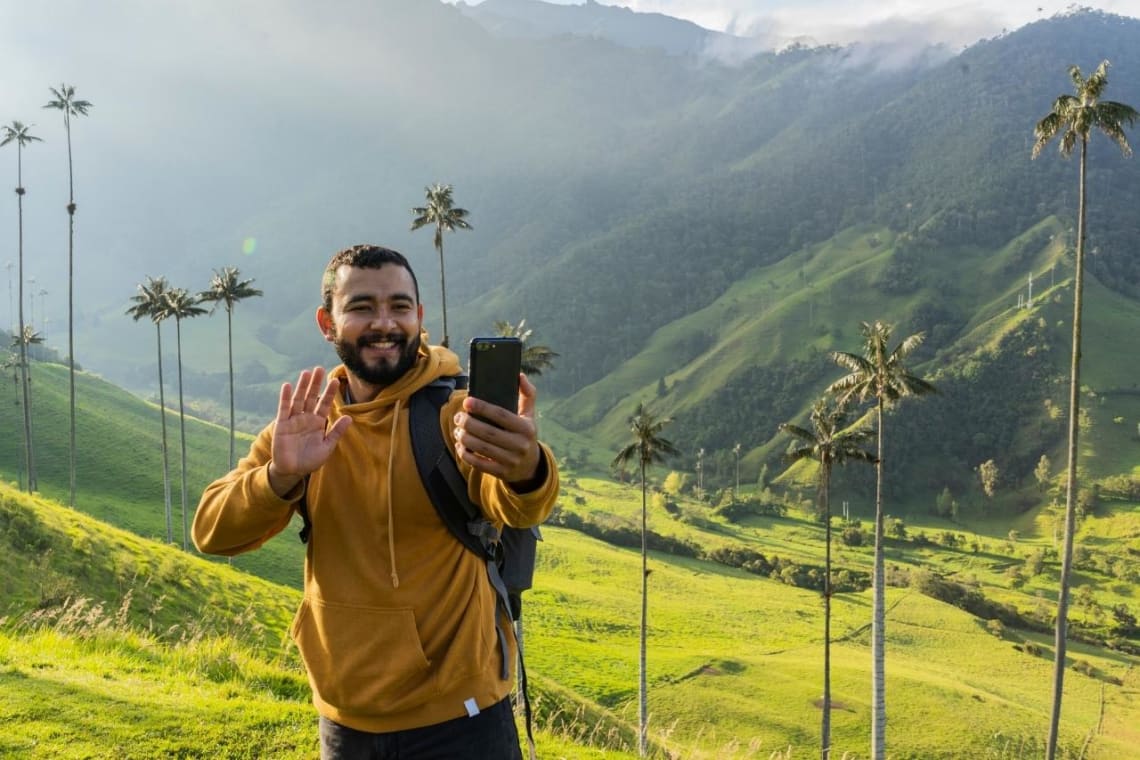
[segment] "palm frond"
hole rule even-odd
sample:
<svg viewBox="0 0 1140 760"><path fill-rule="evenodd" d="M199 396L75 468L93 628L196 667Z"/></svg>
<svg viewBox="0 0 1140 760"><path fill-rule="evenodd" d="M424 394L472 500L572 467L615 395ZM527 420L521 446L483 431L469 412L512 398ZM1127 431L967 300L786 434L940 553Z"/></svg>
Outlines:
<svg viewBox="0 0 1140 760"><path fill-rule="evenodd" d="M89 101L75 99L75 87L63 84L57 89L53 87L49 88L55 99L45 104L42 108L53 108L63 111L66 117L74 115L87 115L88 110L94 105Z"/></svg>
<svg viewBox="0 0 1140 760"><path fill-rule="evenodd" d="M15 141L19 147L23 147L31 142L42 141L42 139L31 134L29 131L34 124L30 124L26 125L19 121L14 120L10 125L3 125L3 131L4 137L0 142L0 146L6 145L11 142Z"/></svg>
<svg viewBox="0 0 1140 760"><path fill-rule="evenodd" d="M919 332L906 337L891 353L889 361L894 362L900 362L920 346L924 342L925 336L924 332Z"/></svg>
<svg viewBox="0 0 1140 760"><path fill-rule="evenodd" d="M206 314L208 310L198 305L197 297L191 295L185 288L173 288L164 294L165 308L168 317L172 317L178 320L190 318Z"/></svg>
<svg viewBox="0 0 1140 760"><path fill-rule="evenodd" d="M801 440L814 442L815 438L814 434L806 429L797 425L790 423L781 423L778 427L778 431L787 433L792 436Z"/></svg>
<svg viewBox="0 0 1140 760"><path fill-rule="evenodd" d="M622 466L632 459L636 459L641 464L646 465L663 461L668 457L680 455L680 450L670 441L659 434L672 420L668 418L658 418L643 402L639 402L633 415L629 417L628 421L634 440L621 449L613 461L613 466Z"/></svg>
<svg viewBox="0 0 1140 760"><path fill-rule="evenodd" d="M232 312L234 305L238 302L247 298L263 296L263 291L252 287L253 279L240 280L240 270L236 267L228 266L220 270L215 270L208 290L198 293L196 297L198 301L222 303L228 312Z"/></svg>
<svg viewBox="0 0 1140 760"><path fill-rule="evenodd" d="M1031 155L1035 159L1048 142L1060 134L1059 149L1064 156L1070 156L1078 144L1086 143L1095 127L1118 145L1125 156L1131 155L1131 150L1123 130L1125 125L1131 126L1140 115L1133 107L1113 101L1099 101L1108 84L1109 61L1103 60L1086 80L1078 66L1071 66L1069 72L1076 95L1062 94L1054 101L1051 111L1037 123L1034 133L1036 139Z"/></svg>
<svg viewBox="0 0 1140 760"><path fill-rule="evenodd" d="M168 315L165 308L165 293L168 288L167 280L163 277L148 277L144 282L138 285L137 292L130 300L135 304L127 309L127 313L136 321L145 318L149 318L156 323L162 322Z"/></svg>

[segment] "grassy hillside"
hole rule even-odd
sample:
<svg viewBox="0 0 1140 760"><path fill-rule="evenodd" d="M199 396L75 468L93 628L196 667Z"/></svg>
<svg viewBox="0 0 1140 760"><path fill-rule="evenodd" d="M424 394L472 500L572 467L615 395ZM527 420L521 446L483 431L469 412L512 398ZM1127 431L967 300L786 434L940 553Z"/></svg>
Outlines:
<svg viewBox="0 0 1140 760"><path fill-rule="evenodd" d="M110 526L52 502L18 493L10 484L0 482L0 570L3 575L0 626L0 722L19 725L21 730L0 736L0 756L18 758L282 758L313 758L316 754L316 722L307 681L295 649L287 643L287 629L300 598L297 591L199 558ZM538 736L541 757L625 758L602 737L596 750L574 744L573 738L594 728L582 722L600 711L569 699L562 701L559 714L544 695L557 691L537 688L546 728Z"/></svg>
<svg viewBox="0 0 1140 760"><path fill-rule="evenodd" d="M163 484L161 423L157 401L147 402L89 373L76 374L78 510L151 539L164 540L166 531ZM69 427L68 374L65 365L31 362L34 452L40 493L66 504L69 499ZM191 520L204 486L228 470L228 429L187 416L187 523ZM303 547L291 529L285 532L294 539L273 542L262 552L233 560L236 566L299 588L302 579ZM23 484L23 421L19 398L9 384L0 390L0 428L7 433L0 437L0 478ZM174 544L183 545L179 421L176 392L168 391L166 419ZM235 451L240 457L248 448L251 437L239 433Z"/></svg>
<svg viewBox="0 0 1140 760"><path fill-rule="evenodd" d="M21 720L28 730L5 740L4 750L16 756L107 757L146 756L155 749L185 756L311 757L314 731L303 675L284 634L297 593L134 536L41 499L31 499L0 485L0 535L4 542L8 606L0 640L3 718ZM654 742L684 758L764 757L791 744L797 754L811 752L818 723L820 609L816 593L713 563L655 554L651 562L650 637L651 724ZM525 607L529 669L543 726L540 757L627 757L636 711L638 554L564 529L547 528L536 580ZM995 750L1006 736L1028 741L1043 734L1048 707L1049 636L1006 629L997 635L982 620L909 589L895 588L890 592L888 683L892 749L895 757L976 757ZM1140 714L1134 658L1076 642L1067 687L1064 732L1066 747L1076 748L1099 723L1088 757L1134 757ZM835 599L835 746L858 757L866 746L868 714L868 596L851 592ZM753 535L757 546L818 558L819 527L801 519L775 520L737 528L701 529L656 514L651 529L731 542ZM891 562L972 569L987 589L1005 550L996 547L980 554L934 550L925 559L899 546L891 551ZM587 479L567 497L585 496L592 511L630 522L639 502L635 493ZM840 552L843 567L866 562L866 552ZM1021 651L1029 641L1041 648L1039 654ZM951 711L956 721L930 721Z"/></svg>
<svg viewBox="0 0 1140 760"><path fill-rule="evenodd" d="M130 682L132 691L194 689L195 674L222 660L244 675L201 684L201 723L208 723L217 693L290 693L298 706L281 714L305 716L303 680L285 633L298 597L296 590L262 581L245 572L267 551L296 552L296 539L286 534L231 567L125 532L43 498L20 495L11 484L0 486L0 535L4 567L5 675L18 685L19 701L3 708L24 716L41 686L54 698L74 688L35 683L41 678L91 680L91 670L125 682L136 650L158 652L153 677ZM809 753L817 736L821 613L816 585L823 560L823 529L809 514L808 493L767 494L787 510L785 517L745 517L733 522L683 488L681 493L653 493L648 527L673 553L653 552L650 582L650 694L654 742L684 757L760 757L789 745ZM887 550L891 609L888 620L888 693L892 750L899 757L976 757L991 753L1005 740L1037 741L1047 726L1052 641L1049 628L1059 572L1054 543L1058 511L1044 491L1035 506L1012 519L978 514L957 521L912 513L892 531ZM636 719L638 576L639 491L604 475L612 452L543 415L543 435L568 462L558 524L579 521L580 531L548 526L535 584L525 608L529 664L547 740L566 758L628 751ZM1087 757L1130 757L1140 716L1134 654L1140 635L1126 630L1116 610L1135 615L1140 581L1133 558L1140 553L1140 504L1106 497L1096 512L1080 522L1071 648L1063 730L1067 747L1079 747L1097 725ZM81 376L82 441L100 441L80 452L100 472L80 479L80 505L105 503L108 522L123 514L153 538L162 534L160 461L138 441L158 447L152 407L89 376ZM869 596L857 583L871 566L871 549L836 540L835 569L856 581L835 599L835 746L858 756L867 747ZM225 457L225 430L193 422L192 470L202 478ZM288 717L268 723L251 707L250 726L265 726L287 751L305 751L310 729ZM34 364L37 398L66 408L63 368ZM156 693L155 725L124 734L95 731L109 754L155 733L170 734ZM1101 417L1114 411L1112 396L1093 405L1093 432L1128 440L1122 426ZM66 466L44 467L43 492L66 498ZM66 415L45 416L36 435L65 438ZM774 568L757 575L730 558L733 552L762 557ZM974 596L949 603L934 598L943 583ZM190 734L174 741L218 747L219 736ZM43 667L26 666L27 652L57 649L60 656L43 654ZM125 663L97 663L101 651L122 651ZM221 654L179 649L209 639ZM859 497L839 482L833 502ZM134 419L139 430L116 431L117 419ZM950 712L961 719L943 723L929 718ZM44 724L37 735L62 736ZM140 483L155 496L139 499Z"/></svg>
<svg viewBox="0 0 1140 760"><path fill-rule="evenodd" d="M928 327L915 311L924 302L939 299L944 321L962 325L956 333L933 336L944 349L967 355L998 336L1004 321L1017 314L1013 307L1030 271L1038 273L1038 296L1044 295L1040 274L1061 258L1060 226L1055 220L1035 226L999 250L947 248L900 253L900 245L911 236L899 237L884 227L851 227L826 242L803 249L776 264L756 268L708 307L658 329L644 350L629 357L619 369L556 406L554 413L570 427L587 429L607 441L616 441L624 432L624 417L631 407L630 396L653 399L661 377L671 391L659 404L662 411L679 417L714 398L730 383L753 368L784 364L832 350L858 350L858 322L880 319L897 324L899 335ZM751 446L761 446L775 433L775 424L761 430ZM1089 319L1090 329L1111 339L1119 334ZM1058 281L1071 274L1071 267L1060 261ZM939 367L930 363L921 368L930 373Z"/></svg>

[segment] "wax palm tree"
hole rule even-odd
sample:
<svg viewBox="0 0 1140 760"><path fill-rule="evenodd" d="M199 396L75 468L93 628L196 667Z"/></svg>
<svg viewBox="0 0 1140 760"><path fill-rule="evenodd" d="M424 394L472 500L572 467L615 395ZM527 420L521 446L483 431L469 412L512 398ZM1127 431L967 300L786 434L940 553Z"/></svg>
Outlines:
<svg viewBox="0 0 1140 760"><path fill-rule="evenodd" d="M505 337L518 337L523 345L521 368L522 372L528 376L540 376L543 370L553 369L553 359L561 355L544 345L535 345L527 342L534 330L525 327L526 320L522 319L517 326L505 321L495 321L496 336Z"/></svg>
<svg viewBox="0 0 1140 760"><path fill-rule="evenodd" d="M35 330L31 324L24 326L20 334L12 336L10 348L17 349L22 373L23 383L26 391L25 404L31 405L31 371L30 362L31 346L45 343L43 335ZM26 418L26 434L29 441L33 440L33 417L27 413ZM29 452L29 473L34 471L30 463L35 461ZM37 486L29 485L29 492L35 490Z"/></svg>
<svg viewBox="0 0 1140 760"><path fill-rule="evenodd" d="M903 362L923 341L924 333L917 333L906 338L893 349L889 350L892 326L876 320L873 324L863 322L861 330L864 341L863 353L832 352L832 359L850 373L830 385L826 392L837 397L841 405L852 399L863 401L873 398L876 404L876 422L879 433L876 469L876 501L873 588L872 651L872 760L884 760L886 748L885 675L885 595L883 546L884 524L883 499L883 464L884 412L888 405L905 396L921 395L936 391L934 386L911 373Z"/></svg>
<svg viewBox="0 0 1140 760"><path fill-rule="evenodd" d="M411 210L414 217L411 227L412 232L428 225L434 225L435 231L433 242L439 256L440 264L442 312L443 318L443 336L442 345L447 347L449 343L447 320L447 310L443 247L443 230L452 232L458 229L473 229L466 219L469 213L466 209L453 206L452 186L437 183L425 188L427 205L423 207L415 207Z"/></svg>
<svg viewBox="0 0 1140 760"><path fill-rule="evenodd" d="M24 326L21 334L17 336L12 336L11 347L24 346L26 354L30 354L30 347L33 345L39 345L44 343L43 334L35 330L33 325L29 324Z"/></svg>
<svg viewBox="0 0 1140 760"><path fill-rule="evenodd" d="M183 288L172 288L165 292L165 309L167 318L174 318L176 323L176 346L178 386L180 433L181 467L181 511L183 532L182 543L184 551L188 549L188 541L189 529L187 511L188 494L187 477L187 464L182 362L181 357L181 324L183 320L206 314L208 310L198 305L198 300Z"/></svg>
<svg viewBox="0 0 1140 760"><path fill-rule="evenodd" d="M173 543L171 494L169 470L162 356L161 322L169 316L165 296L168 286L167 280L163 277L147 277L146 281L138 285L138 292L131 299L135 304L126 311L136 322L144 317L151 319L156 326L159 392L160 400L161 439L165 513L166 521L166 539L168 544Z"/></svg>
<svg viewBox="0 0 1140 760"><path fill-rule="evenodd" d="M29 143L43 141L29 133L30 126L14 120L10 125L3 126L0 147L14 142L17 148L17 166L18 170L16 191L18 198L18 327L17 337L25 333L23 286L25 280L23 265L23 207L22 202L26 191L22 184L22 151ZM20 365L24 423L25 461L28 474L27 484L29 493L35 490L38 486L35 473L31 427L30 388L28 382L28 364L26 344L20 340Z"/></svg>
<svg viewBox="0 0 1140 760"><path fill-rule="evenodd" d="M629 421L629 427L634 439L620 451L612 462L615 467L623 468L631 460L636 460L640 468L642 503L641 523L642 597L640 631L639 679L639 753L643 758L648 752L647 673L647 474L648 466L680 453L672 443L660 435L664 427L671 422L671 418L659 418L643 403L639 403Z"/></svg>
<svg viewBox="0 0 1140 760"><path fill-rule="evenodd" d="M69 398L70 506L75 507L76 491L76 413L75 390L74 325L74 216L76 209L74 194L73 169L71 137L71 116L85 116L93 104L88 101L75 99L75 88L62 83L59 89L49 87L54 98L42 107L58 109L63 112L67 142L68 156L69 202L67 208L69 217L68 254L68 354L69 376Z"/></svg>
<svg viewBox="0 0 1140 760"><path fill-rule="evenodd" d="M846 429L847 409L843 404L830 404L827 399L820 399L814 404L810 415L811 429L784 422L778 428L796 439L785 456L791 462L809 459L819 462L817 490L820 511L825 521L825 568L823 593L824 603L824 676L821 730L821 758L827 760L830 756L830 711L831 699L830 676L830 634L832 589L831 580L831 547L832 541L830 499L830 485L833 466L853 460L875 462L875 456L861 447L875 436L874 431L864 428Z"/></svg>
<svg viewBox="0 0 1140 760"><path fill-rule="evenodd" d="M1124 132L1124 125L1131 126L1140 114L1131 106L1117 102L1100 100L1108 84L1107 73L1109 61L1101 62L1093 74L1086 79L1078 66L1071 66L1069 71L1076 95L1062 94L1056 99L1050 112L1036 124L1034 135L1036 139L1031 155L1035 159L1051 140L1060 135L1060 152L1068 158L1075 147L1080 146L1078 210L1069 404L1069 422L1065 534L1055 635L1055 658L1052 709L1047 746L1047 759L1052 760L1056 753L1065 663L1069 582L1071 569L1077 485L1077 471L1082 304L1086 222L1086 177L1088 141L1095 128L1117 143L1125 157L1132 153Z"/></svg>
<svg viewBox="0 0 1140 760"><path fill-rule="evenodd" d="M228 370L229 388L229 465L232 470L235 463L235 417L232 318L233 309L237 303L247 298L263 296L262 291L252 287L253 279L241 280L239 268L235 267L225 267L221 271L215 270L210 283L210 289L199 294L199 301L220 303L224 305L227 317Z"/></svg>

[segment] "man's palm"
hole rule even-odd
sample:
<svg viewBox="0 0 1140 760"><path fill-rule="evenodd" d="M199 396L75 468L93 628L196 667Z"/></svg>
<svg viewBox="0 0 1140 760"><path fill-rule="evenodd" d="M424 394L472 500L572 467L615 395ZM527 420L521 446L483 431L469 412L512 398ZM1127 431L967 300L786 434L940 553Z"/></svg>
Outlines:
<svg viewBox="0 0 1140 760"><path fill-rule="evenodd" d="M340 418L328 428L328 417L340 382L333 377L321 393L321 387L325 373L323 367L302 371L295 388L287 383L282 386L277 417L272 440L274 465L278 473L285 476L304 476L319 468L326 460L351 422L349 417Z"/></svg>

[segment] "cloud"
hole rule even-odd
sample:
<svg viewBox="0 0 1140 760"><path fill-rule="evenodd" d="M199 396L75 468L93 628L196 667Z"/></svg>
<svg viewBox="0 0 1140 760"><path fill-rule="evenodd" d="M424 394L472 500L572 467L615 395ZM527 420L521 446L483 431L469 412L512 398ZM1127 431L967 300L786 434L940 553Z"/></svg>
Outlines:
<svg viewBox="0 0 1140 760"><path fill-rule="evenodd" d="M628 7L637 12L660 13L689 20L706 28L755 39L770 48L778 48L796 41L814 44L889 43L907 42L945 45L951 48L958 48L1067 10L1072 6L1071 0L992 0L965 2L958 0L599 0L601 4ZM1093 5L1108 12L1129 16L1140 16L1140 0L1103 0ZM576 3L585 0L547 0L565 3Z"/></svg>

